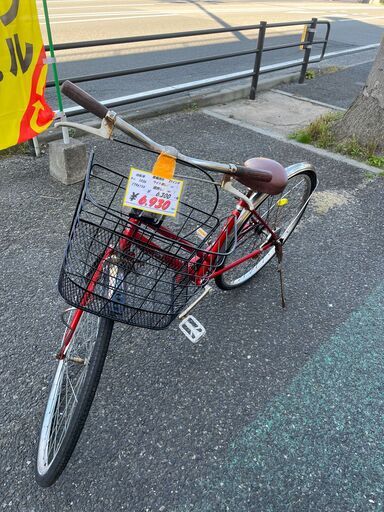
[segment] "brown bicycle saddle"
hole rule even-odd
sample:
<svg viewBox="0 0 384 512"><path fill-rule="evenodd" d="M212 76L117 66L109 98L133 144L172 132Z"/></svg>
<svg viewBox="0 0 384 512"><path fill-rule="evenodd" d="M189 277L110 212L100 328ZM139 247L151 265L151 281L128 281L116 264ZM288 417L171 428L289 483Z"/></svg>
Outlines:
<svg viewBox="0 0 384 512"><path fill-rule="evenodd" d="M244 164L244 166L252 170L262 170L269 171L272 175L272 180L268 182L256 182L252 187L252 189L258 192L266 193L272 195L280 194L284 189L287 183L287 173L284 167L276 161L266 158L259 157L248 159Z"/></svg>

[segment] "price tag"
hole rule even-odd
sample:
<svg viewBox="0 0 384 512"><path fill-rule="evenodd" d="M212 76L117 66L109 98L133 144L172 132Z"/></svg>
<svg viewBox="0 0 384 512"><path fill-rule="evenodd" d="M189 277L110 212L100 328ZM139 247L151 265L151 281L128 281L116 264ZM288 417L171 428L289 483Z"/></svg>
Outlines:
<svg viewBox="0 0 384 512"><path fill-rule="evenodd" d="M155 175L150 172L143 171L132 167L130 173L124 198L124 206L159 214L159 215L176 216L179 205L184 182L182 180L168 179Z"/></svg>

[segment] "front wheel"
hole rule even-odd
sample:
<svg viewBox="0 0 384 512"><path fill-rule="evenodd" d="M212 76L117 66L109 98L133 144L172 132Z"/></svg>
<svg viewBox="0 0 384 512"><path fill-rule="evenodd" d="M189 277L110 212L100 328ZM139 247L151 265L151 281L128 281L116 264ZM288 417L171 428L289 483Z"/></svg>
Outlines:
<svg viewBox="0 0 384 512"><path fill-rule="evenodd" d="M285 243L299 222L304 212L309 199L317 185L316 174L312 170L306 169L301 171L288 174L288 184L281 194L272 196L264 194L258 199L257 212L279 237ZM227 256L223 262L223 267L261 248L270 241L270 234L252 215L244 220L238 221L236 246L233 252ZM261 252L258 257L252 258L220 275L215 279L217 286L224 290L229 290L245 284L257 274L273 257L275 253L275 246L268 250Z"/></svg>
<svg viewBox="0 0 384 512"><path fill-rule="evenodd" d="M80 436L90 409L101 375L113 328L113 321L83 312L78 323L73 331L72 338L64 358L59 360L50 391L43 419L38 448L36 466L36 482L43 487L49 487L56 481L66 466ZM69 327L75 317L75 308L69 320ZM68 335L68 326L63 339Z"/></svg>

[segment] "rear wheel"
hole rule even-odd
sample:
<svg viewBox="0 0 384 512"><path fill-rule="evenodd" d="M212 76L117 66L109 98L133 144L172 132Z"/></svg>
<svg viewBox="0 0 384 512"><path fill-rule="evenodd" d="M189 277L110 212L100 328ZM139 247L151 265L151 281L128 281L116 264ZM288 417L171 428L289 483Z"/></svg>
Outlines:
<svg viewBox="0 0 384 512"><path fill-rule="evenodd" d="M261 202L256 209L259 216L263 218L284 243L296 227L305 209L308 200L316 185L316 178L314 172L309 169L289 176L287 186L281 194L272 196L264 194L261 198ZM237 225L237 241L235 250L224 259L223 267L254 251L261 248L271 240L271 235L257 220L253 215ZM229 290L245 284L257 274L273 257L276 249L273 247L254 258L250 259L217 277L215 282L221 289Z"/></svg>
<svg viewBox="0 0 384 512"><path fill-rule="evenodd" d="M36 482L43 487L50 487L61 474L69 460L82 431L95 394L103 367L113 328L113 321L98 317L89 313L83 312L79 322L76 327L64 359L59 360L50 391L43 419L38 448L36 467ZM70 325L76 310L74 309L68 323ZM64 337L69 332L67 327Z"/></svg>

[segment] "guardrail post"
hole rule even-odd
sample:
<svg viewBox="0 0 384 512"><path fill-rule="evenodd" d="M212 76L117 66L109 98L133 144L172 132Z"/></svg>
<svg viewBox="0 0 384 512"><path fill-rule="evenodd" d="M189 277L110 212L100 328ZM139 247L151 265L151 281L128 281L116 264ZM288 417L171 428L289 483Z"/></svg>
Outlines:
<svg viewBox="0 0 384 512"><path fill-rule="evenodd" d="M249 99L253 100L255 99L257 88L261 63L262 56L264 44L265 34L266 32L267 22L261 20L258 36L257 43L257 47L254 66L251 86Z"/></svg>
<svg viewBox="0 0 384 512"><path fill-rule="evenodd" d="M307 40L303 43L305 46L304 54L299 81L300 84L304 83L308 65L309 63L312 46L312 44L316 30L317 18L312 18L312 21L308 29L308 36Z"/></svg>

